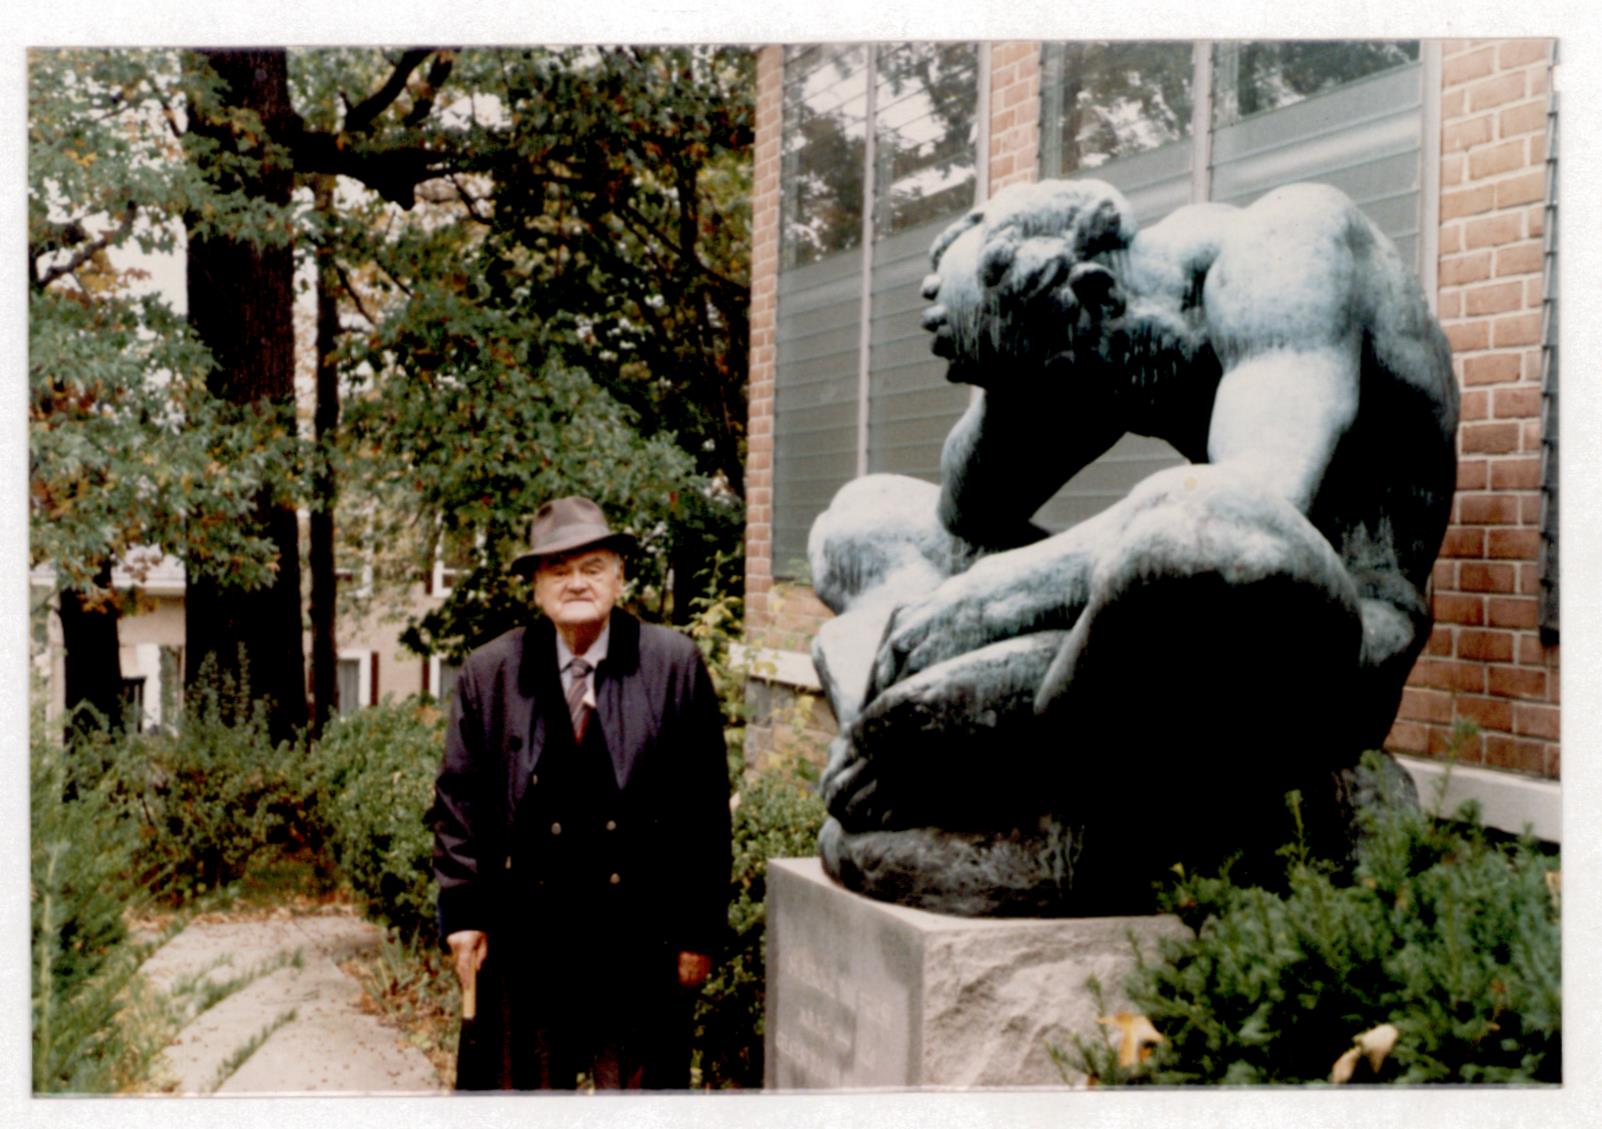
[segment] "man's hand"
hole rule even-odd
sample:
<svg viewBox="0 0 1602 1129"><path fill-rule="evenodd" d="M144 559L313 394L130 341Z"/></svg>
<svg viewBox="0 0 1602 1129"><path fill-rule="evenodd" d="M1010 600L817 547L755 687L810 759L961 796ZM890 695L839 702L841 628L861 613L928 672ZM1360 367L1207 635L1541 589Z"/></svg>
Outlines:
<svg viewBox="0 0 1602 1129"><path fill-rule="evenodd" d="M481 967L487 955L487 937L485 933L475 930L462 930L448 935L446 939L454 960L455 969L462 986L466 987L470 973L476 973Z"/></svg>
<svg viewBox="0 0 1602 1129"><path fill-rule="evenodd" d="M938 662L966 652L990 640L982 632L983 603L969 598L970 584L965 573L946 581L923 599L902 606L892 615L875 661L865 702L870 702L889 687Z"/></svg>
<svg viewBox="0 0 1602 1129"><path fill-rule="evenodd" d="M681 951L678 956L677 976L681 987L692 988L700 987L711 971L711 961L710 956L693 952Z"/></svg>

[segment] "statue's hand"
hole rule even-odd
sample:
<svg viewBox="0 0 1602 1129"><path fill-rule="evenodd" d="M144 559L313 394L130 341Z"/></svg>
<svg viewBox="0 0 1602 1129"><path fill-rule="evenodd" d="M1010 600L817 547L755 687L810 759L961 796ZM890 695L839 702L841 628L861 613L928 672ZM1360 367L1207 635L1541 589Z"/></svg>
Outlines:
<svg viewBox="0 0 1602 1129"><path fill-rule="evenodd" d="M876 659L867 697L869 702L885 689L937 663L966 652L989 641L983 631L984 596L975 592L970 573L951 578L922 599L902 606L891 616Z"/></svg>

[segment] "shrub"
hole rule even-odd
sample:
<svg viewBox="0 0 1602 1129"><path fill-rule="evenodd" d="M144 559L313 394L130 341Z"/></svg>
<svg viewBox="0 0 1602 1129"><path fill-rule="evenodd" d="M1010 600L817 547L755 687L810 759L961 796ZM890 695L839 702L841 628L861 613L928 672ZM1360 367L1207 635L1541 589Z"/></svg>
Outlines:
<svg viewBox="0 0 1602 1129"><path fill-rule="evenodd" d="M138 1025L127 1021L137 1006L135 973L149 949L131 944L122 914L145 893L133 877L137 829L114 800L115 778L109 772L69 771L70 758L105 764L119 759L121 747L102 729L76 725L77 741L70 752L46 732L41 711L35 711L30 734L30 875L33 1087L36 1092L110 1092L124 1087L142 1075L166 1040L141 1038Z"/></svg>
<svg viewBox="0 0 1602 1129"><path fill-rule="evenodd" d="M409 939L434 926L434 891L431 856L432 836L423 816L432 799L443 743L443 722L436 708L418 699L367 708L332 721L316 748L312 778L318 797L317 815L335 859L355 890L369 901L370 912Z"/></svg>
<svg viewBox="0 0 1602 1129"><path fill-rule="evenodd" d="M825 811L803 762L790 771L776 770L754 777L739 790L733 813L734 846L729 909L730 943L696 1001L695 1046L704 1087L757 1087L762 1084L765 995L765 907L767 862L770 858L814 855Z"/></svg>
<svg viewBox="0 0 1602 1129"><path fill-rule="evenodd" d="M208 665L191 688L175 732L131 735L126 756L117 764L115 798L139 826L139 854L145 880L171 900L184 901L237 880L260 851L300 831L307 795L303 768L304 750L286 742L274 746L268 736L266 702L249 698L245 682Z"/></svg>
<svg viewBox="0 0 1602 1129"><path fill-rule="evenodd" d="M1144 1062L1126 1053L1121 1062L1112 1041L1077 1040L1074 1066L1102 1082L1265 1084L1324 1082L1341 1073L1357 1082L1558 1082L1561 1072L1561 993L1555 863L1528 840L1499 845L1480 828L1472 804L1458 811L1456 823L1436 818L1398 800L1371 757L1362 768L1378 798L1361 809L1364 838L1352 881L1338 883L1330 866L1310 860L1300 844L1287 848L1287 889L1282 893L1234 886L1226 873L1210 878L1180 876L1164 903L1197 932L1193 940L1165 943L1160 961L1139 966L1126 985L1133 1003L1163 1037Z"/></svg>

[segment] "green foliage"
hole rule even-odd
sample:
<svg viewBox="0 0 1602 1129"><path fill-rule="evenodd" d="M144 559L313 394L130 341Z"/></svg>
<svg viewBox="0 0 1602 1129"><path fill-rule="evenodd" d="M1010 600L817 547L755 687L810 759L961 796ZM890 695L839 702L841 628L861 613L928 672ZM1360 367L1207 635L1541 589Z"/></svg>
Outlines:
<svg viewBox="0 0 1602 1129"><path fill-rule="evenodd" d="M731 877L729 920L732 941L704 987L696 1007L695 1048L703 1085L713 1088L756 1087L762 1085L765 1002L765 903L768 859L814 855L825 810L802 761L790 770L774 770L757 776L741 786L733 813L734 856Z"/></svg>
<svg viewBox="0 0 1602 1129"><path fill-rule="evenodd" d="M130 939L123 914L146 900L149 892L134 878L137 831L117 800L113 774L70 770L69 758L82 757L90 746L112 751L117 749L103 729L97 742L88 736L71 753L52 737L36 709L30 734L30 873L33 1088L35 1092L110 1092L125 1089L146 1077L171 1032L161 1021L160 1003L143 990L137 978L138 967L164 936L138 945Z"/></svg>
<svg viewBox="0 0 1602 1129"><path fill-rule="evenodd" d="M1324 1082L1357 1036L1387 1023L1396 1027L1398 1040L1376 1070L1360 1064L1355 1082L1558 1082L1561 1074L1560 937L1551 861L1530 840L1498 845L1479 827L1472 806L1458 812L1456 821L1441 820L1400 801L1373 758L1363 767L1374 798L1362 808L1365 837L1353 879L1342 883L1297 845L1287 848L1287 889L1283 894L1234 885L1229 878L1180 876L1165 905L1198 932L1193 940L1165 943L1159 963L1142 963L1127 985L1132 1002L1166 1038L1143 1065L1119 1067L1114 1046L1079 1041L1077 1067L1103 1082L1264 1084Z"/></svg>
<svg viewBox="0 0 1602 1129"><path fill-rule="evenodd" d="M115 768L117 801L139 827L138 856L144 879L168 899L182 902L234 882L263 851L302 832L308 799L304 749L286 742L275 745L269 740L266 702L247 697L248 668L239 679L208 664L192 687L174 732L130 736L127 755Z"/></svg>
<svg viewBox="0 0 1602 1129"><path fill-rule="evenodd" d="M431 860L432 836L423 816L431 800L443 744L443 724L434 707L414 700L363 709L332 721L317 747L313 779L318 801L318 816L336 861L356 892L368 900L370 914L396 928L404 939L429 934L434 924L434 889Z"/></svg>

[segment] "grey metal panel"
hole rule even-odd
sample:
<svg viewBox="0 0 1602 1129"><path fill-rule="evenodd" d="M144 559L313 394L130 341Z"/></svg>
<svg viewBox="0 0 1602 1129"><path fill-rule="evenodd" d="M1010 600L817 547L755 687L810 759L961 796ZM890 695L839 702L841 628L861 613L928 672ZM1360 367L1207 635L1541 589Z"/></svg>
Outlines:
<svg viewBox="0 0 1602 1129"><path fill-rule="evenodd" d="M1137 484L1157 471L1181 464L1186 461L1164 441L1144 436L1125 435L1100 459L1083 470L1040 509L1034 520L1055 533L1094 515L1124 496Z"/></svg>
<svg viewBox="0 0 1602 1129"><path fill-rule="evenodd" d="M1116 187L1131 202L1138 226L1148 226L1177 208L1190 202L1192 142L1187 139L1167 144L1155 149L1118 159L1093 168L1080 170L1076 175L1104 180Z"/></svg>
<svg viewBox="0 0 1602 1129"><path fill-rule="evenodd" d="M791 562L804 560L807 530L838 488L854 475L858 408L858 362L861 304L861 253L853 249L780 273L778 288L774 448L774 568L782 576Z"/></svg>
<svg viewBox="0 0 1602 1129"><path fill-rule="evenodd" d="M1411 64L1216 130L1213 136L1213 199L1225 203L1246 204L1279 185L1303 181L1328 183L1347 193L1417 267L1423 109L1421 86L1422 64Z"/></svg>

